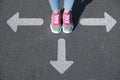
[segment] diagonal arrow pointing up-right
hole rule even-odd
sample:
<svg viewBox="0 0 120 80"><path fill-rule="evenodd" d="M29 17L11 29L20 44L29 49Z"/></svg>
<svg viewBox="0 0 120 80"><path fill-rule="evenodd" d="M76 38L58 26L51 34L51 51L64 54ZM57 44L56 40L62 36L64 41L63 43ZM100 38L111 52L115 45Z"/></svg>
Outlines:
<svg viewBox="0 0 120 80"><path fill-rule="evenodd" d="M101 25L106 27L106 31L109 32L110 32L113 27L114 27L117 22L117 21L106 12L104 12L104 18L82 18L80 21L81 26L82 25L89 26L101 26Z"/></svg>

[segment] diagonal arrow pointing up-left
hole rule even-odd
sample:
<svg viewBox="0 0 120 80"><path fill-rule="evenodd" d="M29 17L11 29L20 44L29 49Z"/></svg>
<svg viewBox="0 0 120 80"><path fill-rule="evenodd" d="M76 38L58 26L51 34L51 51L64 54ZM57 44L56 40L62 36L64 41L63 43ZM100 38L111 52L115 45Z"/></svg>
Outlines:
<svg viewBox="0 0 120 80"><path fill-rule="evenodd" d="M19 12L18 12L10 18L7 22L7 23L14 32L17 32L17 27L20 26L34 26L32 25L36 26L39 26L43 24L44 23L43 19L39 18L19 18Z"/></svg>

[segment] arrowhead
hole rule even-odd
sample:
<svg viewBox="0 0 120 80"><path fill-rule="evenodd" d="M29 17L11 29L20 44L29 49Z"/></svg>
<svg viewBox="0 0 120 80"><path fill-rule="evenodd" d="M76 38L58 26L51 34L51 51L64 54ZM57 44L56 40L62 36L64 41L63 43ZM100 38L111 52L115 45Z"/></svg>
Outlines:
<svg viewBox="0 0 120 80"><path fill-rule="evenodd" d="M17 28L19 19L19 12L18 12L10 18L7 22L7 23L14 32L17 32Z"/></svg>
<svg viewBox="0 0 120 80"><path fill-rule="evenodd" d="M73 63L73 61L50 61L50 63L59 73L63 74Z"/></svg>
<svg viewBox="0 0 120 80"><path fill-rule="evenodd" d="M106 11L104 14L106 22L106 28L107 32L110 32L113 27L114 27L117 22L114 18L112 18Z"/></svg>

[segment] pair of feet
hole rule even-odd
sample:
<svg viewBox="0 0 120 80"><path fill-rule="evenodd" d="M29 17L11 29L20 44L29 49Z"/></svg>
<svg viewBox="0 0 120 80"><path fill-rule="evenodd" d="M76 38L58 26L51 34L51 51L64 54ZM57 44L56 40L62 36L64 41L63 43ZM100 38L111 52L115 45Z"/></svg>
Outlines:
<svg viewBox="0 0 120 80"><path fill-rule="evenodd" d="M59 33L63 30L64 33L71 33L73 30L74 26L72 22L72 16L70 12L66 12L68 13L64 12L62 16L60 12L53 12L51 17L51 21L50 28L53 33ZM61 24L61 20L63 20L63 24Z"/></svg>

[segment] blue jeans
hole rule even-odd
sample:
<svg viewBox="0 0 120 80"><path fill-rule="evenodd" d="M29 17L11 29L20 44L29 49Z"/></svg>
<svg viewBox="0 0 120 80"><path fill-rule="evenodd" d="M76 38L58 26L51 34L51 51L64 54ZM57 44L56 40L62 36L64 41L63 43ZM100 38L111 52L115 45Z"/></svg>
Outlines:
<svg viewBox="0 0 120 80"><path fill-rule="evenodd" d="M60 9L60 0L49 0L50 5L52 10L55 11L61 10ZM67 10L71 11L72 9L72 5L73 7L74 0L64 0L64 9Z"/></svg>

